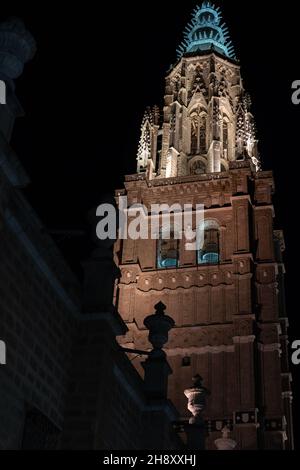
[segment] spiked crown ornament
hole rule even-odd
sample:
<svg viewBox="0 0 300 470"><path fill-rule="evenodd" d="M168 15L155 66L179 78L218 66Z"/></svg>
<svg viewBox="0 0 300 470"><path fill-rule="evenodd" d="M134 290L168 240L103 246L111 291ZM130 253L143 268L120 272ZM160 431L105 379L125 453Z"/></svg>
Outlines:
<svg viewBox="0 0 300 470"><path fill-rule="evenodd" d="M236 60L234 48L229 36L228 28L222 21L222 17L220 9L207 1L198 6L194 10L192 20L187 26L184 32L184 40L178 48L177 51L177 58L180 59L183 55L197 52L214 50L231 59Z"/></svg>

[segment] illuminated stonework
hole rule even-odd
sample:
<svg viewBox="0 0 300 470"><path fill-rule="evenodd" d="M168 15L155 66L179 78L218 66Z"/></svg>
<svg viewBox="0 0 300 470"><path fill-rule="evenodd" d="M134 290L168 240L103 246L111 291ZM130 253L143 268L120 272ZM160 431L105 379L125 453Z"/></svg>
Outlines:
<svg viewBox="0 0 300 470"><path fill-rule="evenodd" d="M184 40L177 50L178 58L180 58L186 53L192 53L194 54L203 51L214 50L222 54L226 57L231 59L235 59L234 48L232 42L229 38L229 34L228 29L222 21L221 11L219 7L216 7L211 3L207 1L200 6L198 6L194 9L191 21L186 28L184 32Z"/></svg>
<svg viewBox="0 0 300 470"><path fill-rule="evenodd" d="M158 108L148 109L143 121L138 157L138 173L125 177L125 190L116 192L127 196L129 206L141 202L150 212L151 204L191 204L194 211L197 204L204 204L205 220L203 227L192 226L193 230L207 230L203 249L198 252L185 250L184 240L162 244L160 240L120 240L115 246L115 258L121 272L115 295L115 305L128 326L128 335L120 341L128 347L144 350L150 348L143 322L154 304L162 300L175 322L165 350L173 372L169 379L169 396L181 413L183 418L188 418L183 392L189 385L191 376L200 373L211 393L205 412L206 423L219 423L217 431L210 429L206 442L206 449L216 449L215 441L220 439L220 431L228 425L238 449L293 449L293 438L291 404L291 377L289 372L287 346L287 321L283 303L283 236L281 231L274 231L272 198L274 191L273 173L260 168L254 120L250 110L250 99L243 87L239 65L222 51L209 48L202 50L182 54L180 61L167 73L164 106L159 116ZM136 357L132 362L143 375L140 358ZM268 426L270 422L277 423L276 427ZM161 231L165 230L161 216Z"/></svg>
<svg viewBox="0 0 300 470"><path fill-rule="evenodd" d="M249 160L253 169L258 171L260 167L255 125L251 110L251 101L243 86L239 64L228 54L218 48L211 49L210 44L212 40L210 33L203 47L195 49L195 44L190 42L180 60L167 75L166 81L164 109L160 112L157 106L153 110L147 108L142 124L140 141L137 158L138 162L137 169L138 173L148 171L148 179L183 176L201 173L214 173L227 171L231 162ZM206 28L209 21L217 29L219 20L198 20L203 16L211 17L210 9L219 18L219 12L204 4L195 14L194 23L201 22L200 29ZM197 26L192 27L191 36L196 35L192 32Z"/></svg>

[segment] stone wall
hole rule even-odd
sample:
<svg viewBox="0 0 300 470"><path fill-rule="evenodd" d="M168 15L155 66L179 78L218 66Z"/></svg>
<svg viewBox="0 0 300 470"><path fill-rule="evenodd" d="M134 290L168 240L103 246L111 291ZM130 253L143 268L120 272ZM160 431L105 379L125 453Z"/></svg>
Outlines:
<svg viewBox="0 0 300 470"><path fill-rule="evenodd" d="M186 417L186 404L181 390L187 386L191 376L198 372L203 376L211 394L206 411L207 420L231 420L236 428L236 439L240 448L248 449L257 447L278 448L278 441L284 447L292 448L291 397L291 378L287 367L281 368L281 342L286 362L286 344L285 311L281 312L283 295L282 260L275 257L272 194L275 189L272 172L252 172L250 162L231 162L229 171L224 173L151 180L141 174L126 177L125 185L128 204L141 203L150 211L152 204L192 204L194 211L197 204L204 204L204 219L212 219L219 224L219 261L213 264L197 264L196 251L187 257L184 253L184 240L179 240L177 267L162 269L157 265L158 240L124 240L116 246L116 257L119 261L121 276L116 297L116 304L129 329L125 338L120 338L120 344L140 349L149 347L143 319L150 306L159 300L165 303L176 324L170 335L166 349L173 372L169 382L169 396L182 416ZM143 377L140 359L136 358L133 363ZM270 437L271 425L276 431L276 438ZM234 416L236 412L243 413L237 421ZM160 217L160 227L164 223ZM291 438L286 441L286 434Z"/></svg>
<svg viewBox="0 0 300 470"><path fill-rule="evenodd" d="M7 345L7 364L0 369L0 448L5 449L21 448L23 438L26 414L36 409L58 429L62 427L71 356L71 350L74 334L78 325L79 296L74 295L77 287L79 295L79 287L61 258L52 241L45 234L41 235L41 225L33 213L26 210L26 203L18 193L14 194L14 190L10 188L8 200L2 219L2 227L0 233L0 337ZM60 260L60 278L64 278L64 282L58 278L51 265L55 264L55 258ZM47 258L52 260L49 264Z"/></svg>
<svg viewBox="0 0 300 470"><path fill-rule="evenodd" d="M102 449L123 450L146 449L176 449L183 445L173 429L172 423L178 419L178 415L172 404L166 400L154 401L149 400L145 392L143 381L131 363L132 353L129 357L121 351L115 337L123 333L126 328L118 316L111 313L95 314L85 315L82 321L73 349L73 361L70 386L68 394L66 417L61 445L63 449Z"/></svg>

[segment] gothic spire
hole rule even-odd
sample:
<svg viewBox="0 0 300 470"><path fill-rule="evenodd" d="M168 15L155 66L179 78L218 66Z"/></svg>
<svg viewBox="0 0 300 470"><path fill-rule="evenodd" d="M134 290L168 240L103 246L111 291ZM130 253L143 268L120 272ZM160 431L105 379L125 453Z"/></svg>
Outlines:
<svg viewBox="0 0 300 470"><path fill-rule="evenodd" d="M187 26L184 32L184 39L177 51L178 60L186 53L195 53L201 51L207 51L214 50L231 59L236 59L234 48L230 39L227 26L223 23L220 8L215 6L208 1L204 1L201 6L197 6L194 10L191 22Z"/></svg>
<svg viewBox="0 0 300 470"><path fill-rule="evenodd" d="M156 106L153 111L150 107L147 107L142 122L141 128L141 132L137 155L138 165L138 171L145 171L148 161L151 157L151 135L154 121L155 117L155 111L157 113Z"/></svg>

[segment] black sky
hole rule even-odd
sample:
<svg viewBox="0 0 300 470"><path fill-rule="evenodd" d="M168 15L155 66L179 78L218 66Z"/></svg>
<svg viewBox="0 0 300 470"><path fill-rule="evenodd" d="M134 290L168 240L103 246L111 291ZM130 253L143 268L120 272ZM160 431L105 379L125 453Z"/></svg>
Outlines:
<svg viewBox="0 0 300 470"><path fill-rule="evenodd" d="M17 94L26 112L26 117L16 123L12 144L32 181L25 193L45 224L49 228L84 228L86 211L101 201L102 194L122 186L123 174L135 173L136 153L141 118L147 105L162 104L164 87L164 76L170 65L176 61L176 49L182 38L182 32L197 1L172 2L155 0L151 2L105 2L81 2L65 9L60 2L20 7L12 1L1 6L0 20L4 20L9 16L20 16L37 40L38 51L34 60L26 66L23 76L17 81ZM300 339L298 264L300 260L298 227L300 108L291 104L291 83L300 78L298 45L299 15L295 1L279 7L275 2L223 0L216 3L222 7L242 68L245 86L252 96L253 110L257 124L263 168L274 170L277 194L275 198L276 228L284 228L287 249L285 258L287 273L287 303L291 326L289 339ZM86 252L85 239L68 242L57 241L75 271ZM295 403L300 402L300 366L293 369L295 380Z"/></svg>

